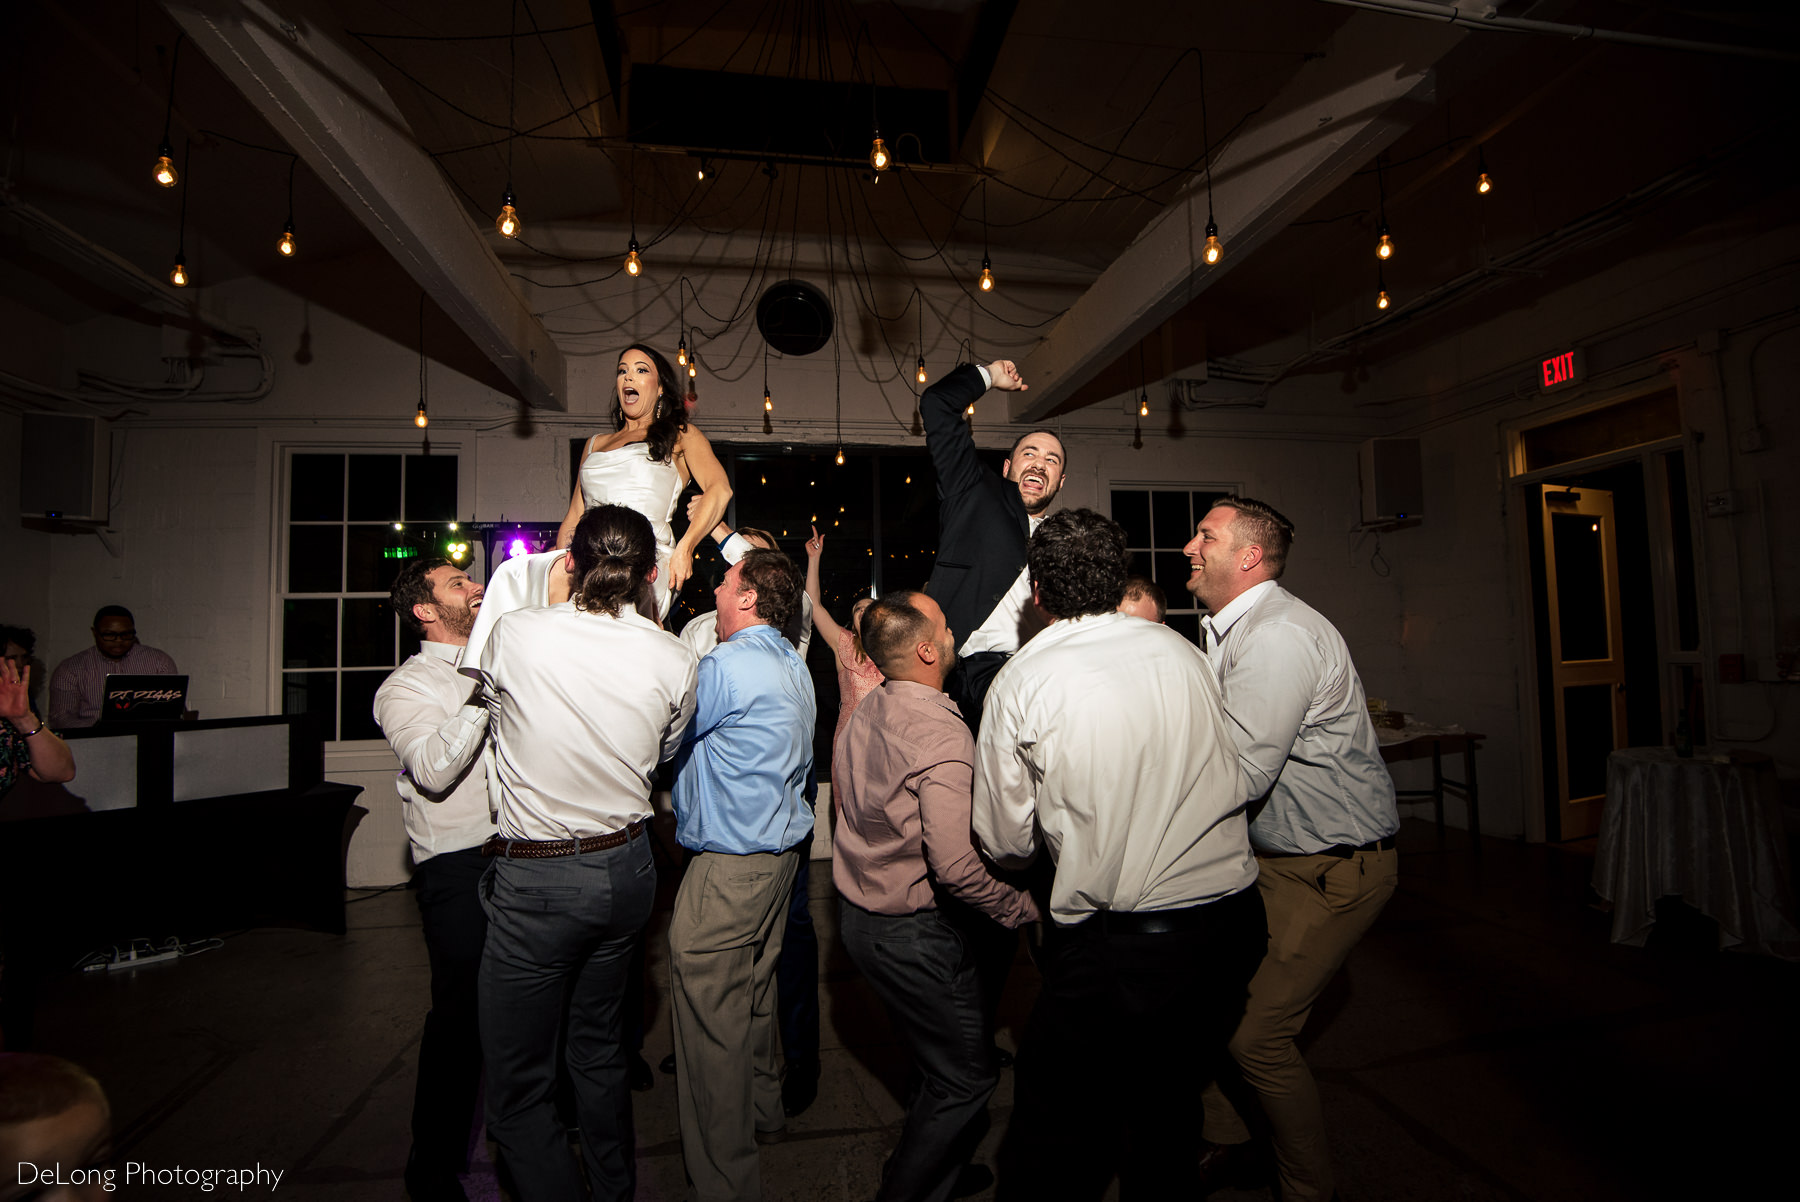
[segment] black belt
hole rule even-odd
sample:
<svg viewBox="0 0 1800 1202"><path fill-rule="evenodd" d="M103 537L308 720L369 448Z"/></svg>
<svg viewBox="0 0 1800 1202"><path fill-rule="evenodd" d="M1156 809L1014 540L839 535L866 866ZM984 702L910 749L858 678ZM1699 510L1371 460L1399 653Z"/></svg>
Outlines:
<svg viewBox="0 0 1800 1202"><path fill-rule="evenodd" d="M1156 935L1202 930L1233 919L1237 908L1254 902L1260 911L1261 906L1252 887L1199 905L1173 909L1142 911L1098 910L1082 922L1074 924L1057 924L1059 930L1098 929L1102 932Z"/></svg>
<svg viewBox="0 0 1800 1202"><path fill-rule="evenodd" d="M1358 853L1385 851L1395 850L1395 837L1390 836L1360 845L1338 844L1314 852L1296 853L1256 850L1258 856L1270 858L1295 858L1308 855L1322 855L1342 859L1349 859Z"/></svg>
<svg viewBox="0 0 1800 1202"><path fill-rule="evenodd" d="M641 819L620 830L608 834L578 839L547 841L509 840L500 835L493 835L481 848L483 856L522 859L556 858L605 850L623 845L641 834L648 820Z"/></svg>

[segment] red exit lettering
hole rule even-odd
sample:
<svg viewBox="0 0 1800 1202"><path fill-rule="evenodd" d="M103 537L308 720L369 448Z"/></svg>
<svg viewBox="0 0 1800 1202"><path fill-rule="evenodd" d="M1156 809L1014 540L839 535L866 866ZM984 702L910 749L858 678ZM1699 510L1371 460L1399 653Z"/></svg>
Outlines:
<svg viewBox="0 0 1800 1202"><path fill-rule="evenodd" d="M1574 377L1574 352L1572 351L1543 360L1541 365L1543 387L1547 389L1572 381Z"/></svg>

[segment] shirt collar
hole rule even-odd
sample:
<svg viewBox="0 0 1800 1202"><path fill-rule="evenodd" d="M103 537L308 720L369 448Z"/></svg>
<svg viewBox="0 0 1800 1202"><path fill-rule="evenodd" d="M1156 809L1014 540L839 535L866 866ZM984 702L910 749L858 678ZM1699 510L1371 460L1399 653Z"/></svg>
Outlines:
<svg viewBox="0 0 1800 1202"><path fill-rule="evenodd" d="M464 646L434 641L422 641L420 645L420 653L453 665L459 664L465 650Z"/></svg>
<svg viewBox="0 0 1800 1202"><path fill-rule="evenodd" d="M937 704L960 717L962 713L956 702L943 691L919 682L906 680L884 679L880 687L893 694L906 696Z"/></svg>
<svg viewBox="0 0 1800 1202"><path fill-rule="evenodd" d="M764 637L754 633L760 630L768 632L768 634L785 643L785 638L773 626L766 622L758 622L733 633L729 638L721 641L727 642L735 641L741 637Z"/></svg>
<svg viewBox="0 0 1800 1202"><path fill-rule="evenodd" d="M1276 586L1273 579L1260 582L1238 596L1218 613L1205 619L1207 625L1213 632L1215 640L1222 642L1232 626L1250 610L1264 596Z"/></svg>

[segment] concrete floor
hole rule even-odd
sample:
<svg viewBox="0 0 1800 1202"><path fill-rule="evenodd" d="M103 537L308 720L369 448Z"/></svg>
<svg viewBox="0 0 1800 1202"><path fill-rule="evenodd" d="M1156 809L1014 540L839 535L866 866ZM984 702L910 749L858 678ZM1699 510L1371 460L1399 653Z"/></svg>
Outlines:
<svg viewBox="0 0 1800 1202"><path fill-rule="evenodd" d="M1478 861L1458 831L1441 848L1429 824L1409 822L1402 834L1402 888L1314 1013L1308 1054L1321 1082L1343 1197L1353 1202L1457 1199L1606 1200L1733 1194L1773 1181L1797 1111L1785 1091L1800 1064L1793 1021L1800 967L1711 950L1704 930L1666 923L1647 950L1610 946L1607 917L1587 906L1591 853L1488 840ZM130 972L61 975L44 985L39 1045L88 1066L110 1091L120 1159L160 1166L282 1168L279 1197L315 1202L399 1199L415 1060L427 996L426 961L413 897L400 891L353 897L346 936L267 928L235 935L216 951ZM788 1141L762 1150L767 1197L774 1200L868 1199L898 1127L904 1066L877 1005L835 940L835 899L814 895L823 953L824 1071L819 1102L790 1123ZM641 1199L680 1199L683 1180L671 1079L659 1075L653 1091L635 1096ZM654 1064L669 1048L665 939L673 873L664 873L664 903L651 927L652 1010L645 1054ZM1011 984L1000 1043L1013 1047L1038 985L1022 959ZM989 1164L1011 1108L1011 1073L1003 1073L981 1159ZM490 1165L479 1163L467 1180L472 1198L499 1198ZM221 1197L173 1187L122 1191L122 1197ZM1268 1198L1267 1190L1214 1194L1225 1202Z"/></svg>

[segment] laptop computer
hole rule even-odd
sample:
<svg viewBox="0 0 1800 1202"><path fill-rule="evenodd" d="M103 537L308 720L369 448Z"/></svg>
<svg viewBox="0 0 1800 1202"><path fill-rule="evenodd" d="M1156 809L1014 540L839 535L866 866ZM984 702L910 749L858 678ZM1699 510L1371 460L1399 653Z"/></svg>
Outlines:
<svg viewBox="0 0 1800 1202"><path fill-rule="evenodd" d="M123 722L179 720L185 710L189 679L188 675L172 674L108 674L104 681L101 710L98 723L108 725Z"/></svg>

